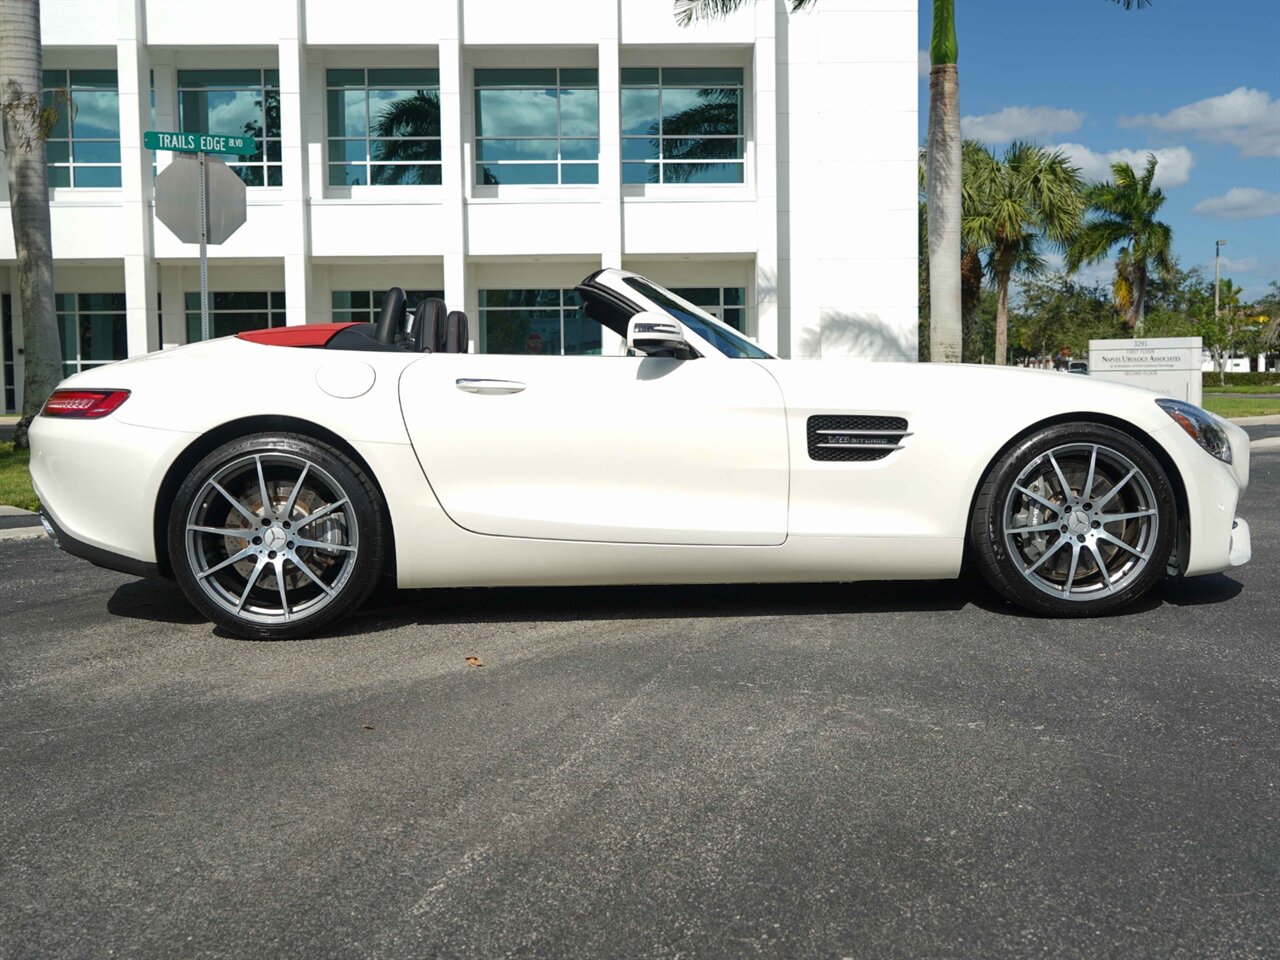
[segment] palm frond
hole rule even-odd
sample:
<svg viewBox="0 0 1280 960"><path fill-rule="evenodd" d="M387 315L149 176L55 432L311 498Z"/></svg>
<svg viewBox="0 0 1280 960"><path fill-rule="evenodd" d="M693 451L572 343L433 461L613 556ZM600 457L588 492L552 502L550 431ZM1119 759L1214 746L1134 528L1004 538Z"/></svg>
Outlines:
<svg viewBox="0 0 1280 960"><path fill-rule="evenodd" d="M727 17L749 3L753 3L757 0L674 0L673 14L679 27L686 27L697 21L708 21ZM789 0L791 12L795 13L816 4L816 0Z"/></svg>
<svg viewBox="0 0 1280 960"><path fill-rule="evenodd" d="M1122 6L1125 10L1142 9L1151 5L1154 0L1110 0L1111 3Z"/></svg>

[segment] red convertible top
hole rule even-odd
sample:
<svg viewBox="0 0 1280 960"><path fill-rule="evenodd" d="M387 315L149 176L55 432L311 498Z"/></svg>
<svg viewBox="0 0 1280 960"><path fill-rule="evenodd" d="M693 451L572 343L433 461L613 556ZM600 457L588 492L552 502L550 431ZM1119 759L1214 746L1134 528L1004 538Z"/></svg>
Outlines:
<svg viewBox="0 0 1280 960"><path fill-rule="evenodd" d="M294 325L242 332L235 335L239 338L266 345L293 347L324 347L332 337L342 330L360 324L353 322L338 323Z"/></svg>

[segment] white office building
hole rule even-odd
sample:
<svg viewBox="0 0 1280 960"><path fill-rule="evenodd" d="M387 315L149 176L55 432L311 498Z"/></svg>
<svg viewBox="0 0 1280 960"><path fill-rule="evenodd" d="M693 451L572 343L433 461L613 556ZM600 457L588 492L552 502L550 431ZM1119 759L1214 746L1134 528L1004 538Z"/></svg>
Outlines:
<svg viewBox="0 0 1280 960"><path fill-rule="evenodd" d="M252 157L225 159L247 184L248 221L224 244L209 249L213 335L263 326L371 318L389 286L442 296L470 316L473 351L598 353L603 345L579 318L573 286L600 266L641 271L729 321L782 357L915 358L917 347L917 0L821 0L812 12L787 16L782 0L761 0L723 21L680 28L666 0L42 0L45 85L71 99L48 143L57 310L68 372L200 338L198 247L180 242L155 216L153 178L175 155L143 148L145 130L250 134L259 148ZM3 409L21 403L23 342L8 194L0 191L0 293L3 299Z"/></svg>

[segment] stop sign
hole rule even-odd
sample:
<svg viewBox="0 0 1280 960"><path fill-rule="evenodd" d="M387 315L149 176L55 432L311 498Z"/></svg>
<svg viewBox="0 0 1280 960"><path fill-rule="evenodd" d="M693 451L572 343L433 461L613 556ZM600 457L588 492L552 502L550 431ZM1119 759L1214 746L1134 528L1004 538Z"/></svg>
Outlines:
<svg viewBox="0 0 1280 960"><path fill-rule="evenodd" d="M199 187L200 165L195 154L177 154L174 159L155 179L155 208L157 217L184 243L199 243ZM222 244L246 221L246 195L244 182L219 159L206 156L206 193L207 243L211 245Z"/></svg>
<svg viewBox="0 0 1280 960"><path fill-rule="evenodd" d="M541 354L543 347L543 339L537 332L531 332L526 339L526 351L530 354Z"/></svg>

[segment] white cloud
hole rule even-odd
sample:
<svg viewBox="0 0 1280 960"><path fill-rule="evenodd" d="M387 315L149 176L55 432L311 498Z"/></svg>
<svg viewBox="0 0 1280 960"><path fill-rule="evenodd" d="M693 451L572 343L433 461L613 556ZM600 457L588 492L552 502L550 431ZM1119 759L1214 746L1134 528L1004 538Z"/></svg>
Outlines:
<svg viewBox="0 0 1280 960"><path fill-rule="evenodd" d="M1232 272L1247 273L1251 273L1258 269L1259 263L1258 258L1248 257L1235 259L1227 257L1221 257L1220 269Z"/></svg>
<svg viewBox="0 0 1280 960"><path fill-rule="evenodd" d="M928 78L931 71L931 56L929 51L922 49L918 51L918 69L919 77L924 78Z"/></svg>
<svg viewBox="0 0 1280 960"><path fill-rule="evenodd" d="M995 113L961 117L961 124L964 137L991 143L1003 143L1013 140L1066 133L1079 129L1086 115L1078 111L1042 106L1009 106Z"/></svg>
<svg viewBox="0 0 1280 960"><path fill-rule="evenodd" d="M1280 192L1274 192L1256 188L1235 187L1228 190L1225 195L1203 199L1193 207L1194 212L1210 218L1235 220L1261 218L1280 215Z"/></svg>
<svg viewBox="0 0 1280 960"><path fill-rule="evenodd" d="M1195 162L1191 150L1182 146L1149 150L1120 149L1098 153L1078 143L1064 143L1048 148L1064 152L1075 165L1079 167L1085 179L1101 181L1111 179L1111 164L1118 162L1127 162L1138 172L1145 168L1148 154L1154 154L1158 160L1154 184L1161 187L1175 187L1187 182Z"/></svg>
<svg viewBox="0 0 1280 960"><path fill-rule="evenodd" d="M1280 157L1280 101L1274 101L1267 92L1242 86L1228 93L1194 102L1162 114L1147 114L1120 118L1120 124L1127 126L1148 125L1167 133L1186 134L1213 142L1227 143L1235 146L1244 157Z"/></svg>

